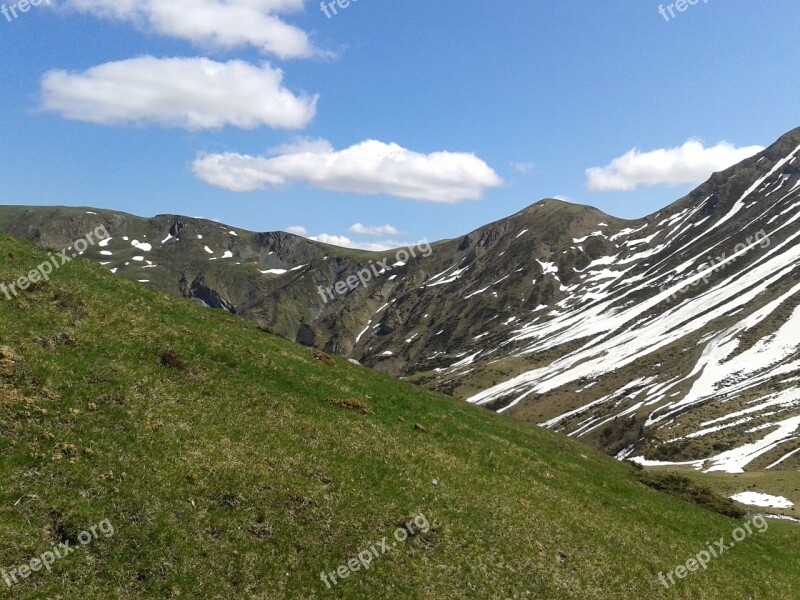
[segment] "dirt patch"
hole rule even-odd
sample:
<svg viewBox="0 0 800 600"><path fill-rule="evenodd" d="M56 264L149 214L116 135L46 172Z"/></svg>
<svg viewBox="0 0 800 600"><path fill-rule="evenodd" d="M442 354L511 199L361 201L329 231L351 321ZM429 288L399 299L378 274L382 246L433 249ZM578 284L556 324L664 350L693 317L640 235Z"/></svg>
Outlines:
<svg viewBox="0 0 800 600"><path fill-rule="evenodd" d="M366 415L370 415L373 414L373 409L368 405L360 401L361 400L349 399L345 400L331 399L330 402L339 407L351 410L356 410Z"/></svg>
<svg viewBox="0 0 800 600"><path fill-rule="evenodd" d="M320 351L314 351L314 358L324 364L330 366L334 366L335 362L332 357L325 353Z"/></svg>
<svg viewBox="0 0 800 600"><path fill-rule="evenodd" d="M0 377L10 378L14 377L15 371L15 366L19 358L13 350L5 346L0 346Z"/></svg>
<svg viewBox="0 0 800 600"><path fill-rule="evenodd" d="M163 367L172 369L181 370L185 369L187 367L188 363L175 352L171 350L168 350L161 354L159 362Z"/></svg>

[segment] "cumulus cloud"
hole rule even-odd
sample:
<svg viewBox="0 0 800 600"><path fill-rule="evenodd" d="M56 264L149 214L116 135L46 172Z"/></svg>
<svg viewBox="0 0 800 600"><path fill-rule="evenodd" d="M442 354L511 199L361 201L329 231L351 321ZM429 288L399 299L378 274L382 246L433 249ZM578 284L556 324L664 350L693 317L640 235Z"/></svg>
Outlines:
<svg viewBox="0 0 800 600"><path fill-rule="evenodd" d="M605 167L594 167L586 170L588 189L595 191L632 191L642 186L697 184L707 179L714 172L726 169L762 151L763 146L751 146L738 148L728 142L721 142L715 146L706 148L699 140L689 140L680 147L642 152L637 149L633 149L624 155L615 159Z"/></svg>
<svg viewBox="0 0 800 600"><path fill-rule="evenodd" d="M227 49L250 46L283 59L308 57L317 53L307 34L301 29L285 22L284 15L303 11L304 0L65 0L64 5L77 11L109 19L131 22L143 29L167 36L186 40L196 44Z"/></svg>
<svg viewBox="0 0 800 600"><path fill-rule="evenodd" d="M325 233L316 236L312 236L308 239L322 243L347 248L355 248L357 247L354 241L345 236L332 235Z"/></svg>
<svg viewBox="0 0 800 600"><path fill-rule="evenodd" d="M401 198L446 203L480 199L486 190L501 185L503 181L484 161L470 153L439 152L423 154L408 150L394 143L368 140L338 151L327 140L301 140L276 149L267 156L254 156L232 153L212 154L198 158L193 166L196 176L212 185L238 192L245 192L287 185L294 182L304 182L323 190L371 195L384 194Z"/></svg>
<svg viewBox="0 0 800 600"><path fill-rule="evenodd" d="M42 77L42 109L61 114L64 118L105 125L150 124L194 130L217 129L229 125L248 129L266 125L278 129L296 129L305 127L315 116L318 97L294 94L282 85L283 72L266 64L259 67L237 60L222 63L203 58L158 58L147 56L103 64L80 73L71 73L61 70L50 71Z"/></svg>
<svg viewBox="0 0 800 600"><path fill-rule="evenodd" d="M388 224L381 226L366 226L360 223L356 223L349 228L348 231L354 234L375 236L390 235L399 235L400 233L396 228Z"/></svg>
<svg viewBox="0 0 800 600"><path fill-rule="evenodd" d="M286 229L286 232L292 234L300 236L308 236L308 231L305 227L301 226L291 226Z"/></svg>

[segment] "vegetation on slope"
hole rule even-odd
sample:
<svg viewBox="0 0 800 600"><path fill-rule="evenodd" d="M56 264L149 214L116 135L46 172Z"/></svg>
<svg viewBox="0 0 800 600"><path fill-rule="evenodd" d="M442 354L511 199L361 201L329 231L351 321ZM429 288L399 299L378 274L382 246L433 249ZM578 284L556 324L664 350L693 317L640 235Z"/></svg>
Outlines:
<svg viewBox="0 0 800 600"><path fill-rule="evenodd" d="M667 590L657 579L742 523L653 490L637 481L631 468L559 435L409 385L275 337L221 311L207 310L112 275L86 261L73 261L13 300L0 299L0 569L20 565L106 519L115 530L8 589L1 579L0 588L10 598L242 598L265 599L296 598L504 598L578 599L681 598L794 598L799 585L797 527L776 522ZM431 525L329 589L321 578L422 513ZM0 283L14 280L48 258L44 249L0 235Z"/></svg>

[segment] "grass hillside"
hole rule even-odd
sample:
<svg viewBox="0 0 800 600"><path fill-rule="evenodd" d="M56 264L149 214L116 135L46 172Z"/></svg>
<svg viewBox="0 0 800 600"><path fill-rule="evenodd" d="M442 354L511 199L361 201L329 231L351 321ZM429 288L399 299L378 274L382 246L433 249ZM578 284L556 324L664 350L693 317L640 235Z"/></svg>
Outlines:
<svg viewBox="0 0 800 600"><path fill-rule="evenodd" d="M149 598L268 599L366 598L589 599L675 598L710 599L791 599L800 590L798 527L770 520L768 531L750 537L667 591L658 581L657 573L670 571L743 523L644 486L631 468L558 435L410 385L276 338L234 317L146 289L84 261L74 261L11 301L0 295L0 569L20 565L101 522L113 524L114 536L102 537L9 588L0 578L0 597L83 599ZM427 532L419 531L329 589L320 578L386 537L421 513L431 525ZM48 258L46 250L0 235L0 283L13 281Z"/></svg>

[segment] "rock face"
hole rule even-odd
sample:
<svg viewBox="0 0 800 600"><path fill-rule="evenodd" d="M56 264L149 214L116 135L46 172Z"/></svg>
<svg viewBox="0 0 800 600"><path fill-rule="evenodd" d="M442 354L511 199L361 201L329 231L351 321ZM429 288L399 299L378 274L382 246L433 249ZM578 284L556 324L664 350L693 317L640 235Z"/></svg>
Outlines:
<svg viewBox="0 0 800 600"><path fill-rule="evenodd" d="M202 301L208 307L225 310L233 314L237 313L236 306L218 292L206 285L204 277L200 274L192 283L188 290L188 298Z"/></svg>
<svg viewBox="0 0 800 600"><path fill-rule="evenodd" d="M419 246L416 252L374 254L322 245L285 233L253 233L202 220L166 215L147 220L99 209L0 208L0 229L57 248L102 223L114 238L103 248L91 248L85 255L119 274L242 316L298 342L352 358L365 365L573 435L616 455L667 461L695 461L698 467L723 470L800 467L800 443L794 439L800 426L800 243L800 128L787 134L763 153L716 175L689 195L653 215L637 220L619 220L593 208L548 199L454 240ZM347 285L357 273L373 273L365 284ZM140 250L143 239L153 246L147 253Z"/></svg>
<svg viewBox="0 0 800 600"><path fill-rule="evenodd" d="M297 334L296 338L296 342L302 345L313 347L315 346L316 338L312 328L304 323L300 328Z"/></svg>
<svg viewBox="0 0 800 600"><path fill-rule="evenodd" d="M169 230L169 235L176 239L180 237L181 234L185 227L185 225L181 220L176 220L172 225Z"/></svg>

